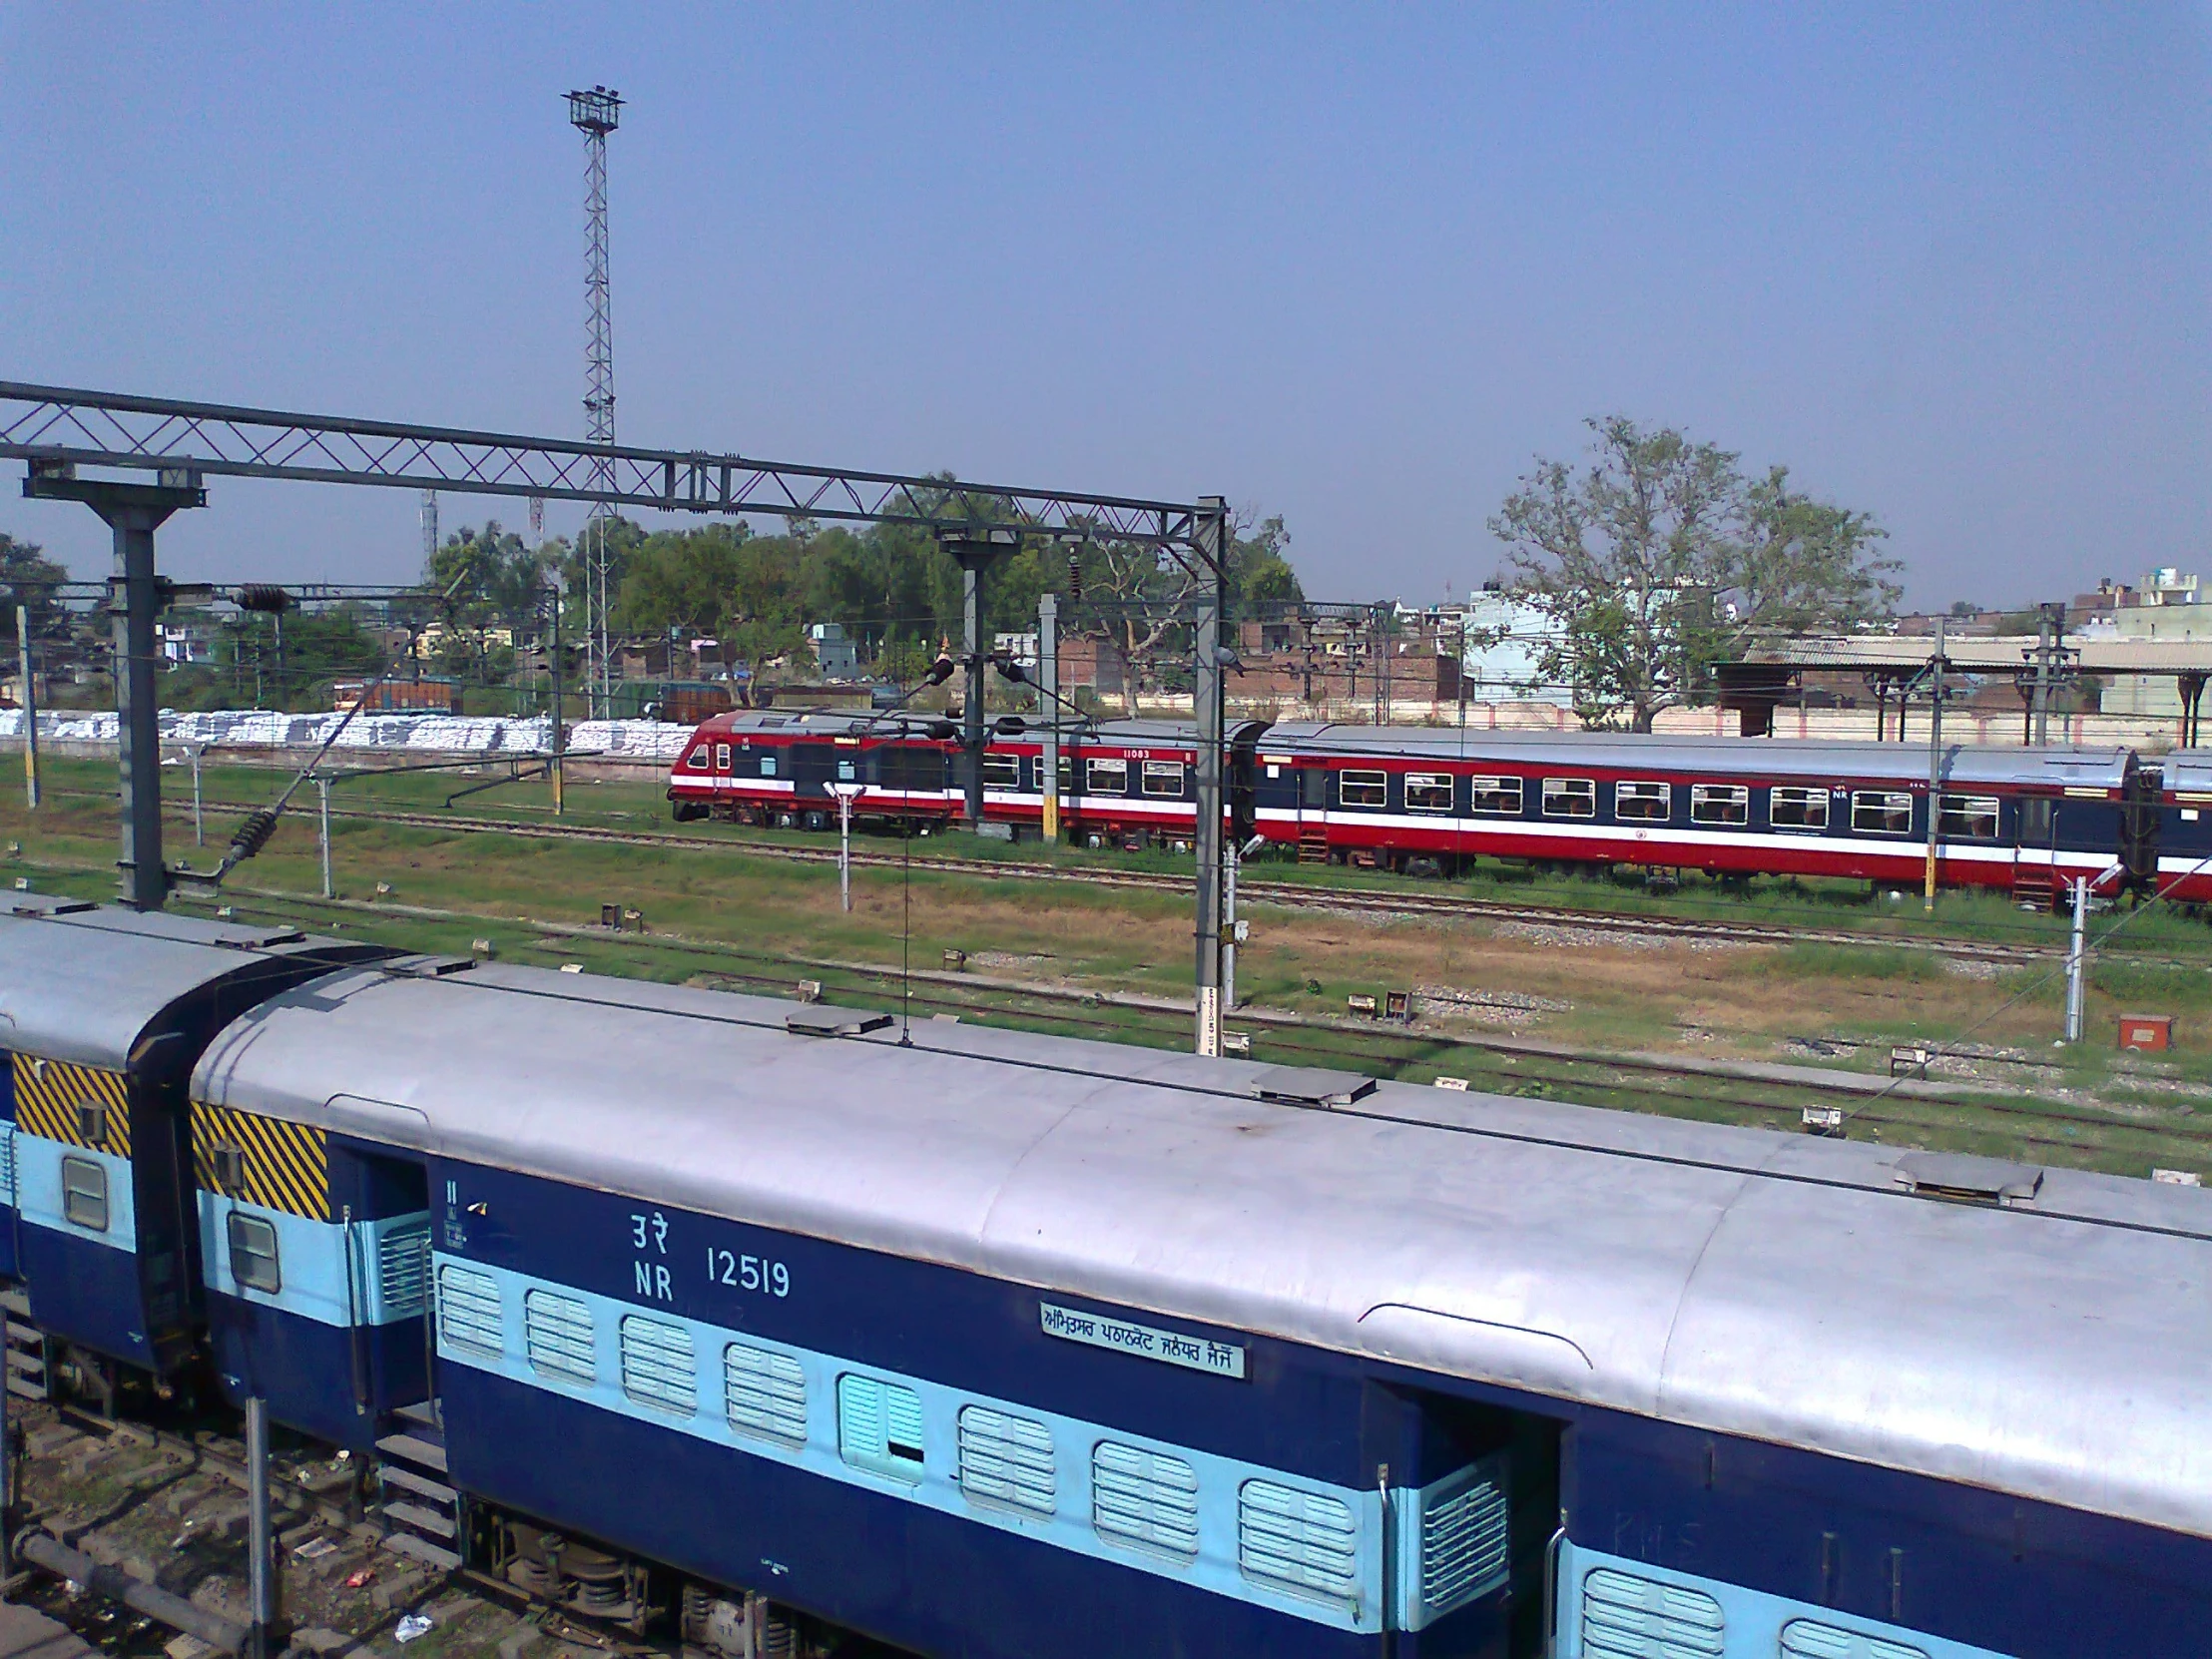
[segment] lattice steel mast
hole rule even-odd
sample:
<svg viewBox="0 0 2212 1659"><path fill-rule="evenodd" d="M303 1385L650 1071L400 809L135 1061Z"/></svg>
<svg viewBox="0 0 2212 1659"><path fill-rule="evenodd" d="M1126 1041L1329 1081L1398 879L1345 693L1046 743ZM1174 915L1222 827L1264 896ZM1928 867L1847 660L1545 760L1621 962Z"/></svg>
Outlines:
<svg viewBox="0 0 2212 1659"><path fill-rule="evenodd" d="M599 87L568 93L570 122L586 136L587 291L587 392L584 400L589 441L612 445L615 434L609 256L606 138L618 126L622 101L618 92ZM588 614L587 674L594 716L605 719L611 711L612 685L609 615L611 603L607 524L612 508L601 498L591 508L580 549L586 566ZM594 482L605 496L613 492L612 464L603 462L594 468Z"/></svg>

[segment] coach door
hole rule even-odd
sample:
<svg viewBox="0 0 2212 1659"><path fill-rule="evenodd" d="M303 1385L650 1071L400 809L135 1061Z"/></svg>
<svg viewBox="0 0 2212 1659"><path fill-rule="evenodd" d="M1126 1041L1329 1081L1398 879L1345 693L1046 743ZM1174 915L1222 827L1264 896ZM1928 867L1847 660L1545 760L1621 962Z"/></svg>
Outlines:
<svg viewBox="0 0 2212 1659"><path fill-rule="evenodd" d="M835 762L839 752L835 747L826 744L797 744L790 751L795 794L801 805L819 808L830 801L827 786L835 776Z"/></svg>
<svg viewBox="0 0 2212 1659"><path fill-rule="evenodd" d="M1321 764L1303 764L1296 768L1298 779L1298 838L1300 862L1327 862L1329 855L1327 817L1329 773Z"/></svg>

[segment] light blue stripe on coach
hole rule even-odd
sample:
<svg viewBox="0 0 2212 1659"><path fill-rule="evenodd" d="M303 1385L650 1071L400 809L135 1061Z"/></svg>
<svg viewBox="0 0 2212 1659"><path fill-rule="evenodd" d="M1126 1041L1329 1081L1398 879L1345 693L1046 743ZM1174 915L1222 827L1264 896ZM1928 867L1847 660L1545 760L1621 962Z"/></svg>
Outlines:
<svg viewBox="0 0 2212 1659"><path fill-rule="evenodd" d="M1555 1566L1555 1659L1602 1659L1662 1652L1688 1659L1704 1654L1789 1659L2007 1659L2003 1654L1706 1578L1673 1571L1562 1542Z"/></svg>
<svg viewBox="0 0 2212 1659"><path fill-rule="evenodd" d="M258 1306L275 1309L338 1328L379 1325L421 1314L419 1294L410 1302L383 1269L386 1244L405 1250L411 1240L418 1253L426 1213L341 1224L306 1219L202 1188L197 1193L204 1279L211 1289ZM279 1289L272 1293L240 1284L231 1262L228 1219L234 1212L268 1223L276 1234Z"/></svg>
<svg viewBox="0 0 2212 1659"><path fill-rule="evenodd" d="M19 1130L13 1136L19 1209L23 1220L82 1240L133 1253L136 1248L133 1176L129 1158L55 1141ZM107 1226L103 1231L69 1221L63 1210L63 1159L87 1161L105 1171Z"/></svg>
<svg viewBox="0 0 2212 1659"><path fill-rule="evenodd" d="M1108 1560L1335 1628L1370 1633L1381 1630L1382 1494L1341 1487L1002 1400L653 1310L440 1253L434 1259L440 1313L436 1347L441 1363L474 1368L621 1415L1102 1560ZM1248 1480L1341 1502L1355 1517L1354 1596L1328 1599L1287 1591L1252 1575L1240 1562L1240 1497ZM1197 1473L1197 1553L1187 1560L1107 1542L1093 1527L1092 1458L1101 1442L1180 1459ZM1050 1432L1054 1497L1050 1516L970 1497L960 1481L960 1410L970 1405L1024 1419ZM847 1463L838 1453L837 1382L846 1375L900 1383L920 1397L923 1447L921 1477L915 1482ZM804 1444L735 1429L726 1411L726 1352L732 1345L795 1362L804 1380ZM628 1317L683 1332L690 1340L696 1410L685 1416L626 1392L621 1324ZM535 1311L541 1332L561 1335L540 1354L549 1364L534 1368L529 1357L527 1296L534 1291L562 1301ZM591 1382L581 1382L576 1346L578 1307L589 1316ZM667 1345L658 1343L652 1358L665 1366ZM490 1353L496 1299L498 1353ZM1406 1492L1393 1492L1393 1502L1418 1501Z"/></svg>

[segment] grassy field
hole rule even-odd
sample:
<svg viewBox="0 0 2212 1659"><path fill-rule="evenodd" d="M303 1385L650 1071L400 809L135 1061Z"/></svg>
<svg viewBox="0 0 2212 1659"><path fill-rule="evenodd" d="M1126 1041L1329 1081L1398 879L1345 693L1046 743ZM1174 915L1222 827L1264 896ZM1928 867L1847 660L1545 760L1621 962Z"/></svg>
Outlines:
<svg viewBox="0 0 2212 1659"><path fill-rule="evenodd" d="M1803 941L1778 947L1634 938L1577 927L1572 915L1530 923L1247 906L1255 936L1240 955L1244 999L1316 1023L1255 1027L1255 1053L1303 1064L1352 1064L1420 1081L1444 1071L1486 1088L1787 1127L1813 1093L1776 1083L1666 1077L1632 1056L1774 1062L1885 1074L1892 1043L1936 1042L1957 1050L1936 1068L1973 1092L1964 1102L1886 1099L1856 1108L1853 1133L2145 1174L2154 1164L2208 1172L2212 1089L2212 929L2151 911L2125 928L2136 948L2094 958L2087 1043L2056 1049L2062 990L2055 967L2004 968L1945 959L1881 937L1881 927L1918 928L1918 902L1910 919L1835 900L1818 925L1857 915L1870 931L1867 945ZM762 831L717 830L727 848L563 842L335 820L332 839L339 907L320 905L311 790L263 854L232 878L228 903L430 949L464 951L483 938L504 958L674 979L702 976L787 995L800 977L821 978L843 1001L895 1003L901 940L915 968L941 969L945 950L965 952L968 972L957 988L917 982L915 1007L1171 1047L1188 1043L1188 1016L1046 994L1127 991L1187 1001L1193 972L1189 904L1181 895L974 875L932 865L855 870L853 912L838 910L834 868L747 855ZM11 870L44 889L112 894L115 837L111 771L90 762L51 767L52 798L33 821L12 789L0 806ZM1525 898L1570 893L1589 906L1731 916L1757 909L1710 894L1653 895L1572 879L1453 885ZM572 786L572 820L637 829L665 823L665 805L644 786ZM434 809L458 783L421 773L338 785L337 801ZM1341 1029L1348 995L1413 989L1423 1012L1416 1030ZM2118 1014L2174 1013L2178 1048L2168 1057L2119 1056L2111 1049ZM237 816L211 817L207 848L193 846L187 790L172 789L171 861L212 865ZM470 816L545 817L544 787L528 784L463 803ZM209 769L210 799L266 802L276 789L268 770ZM608 903L642 912L645 936L547 930L591 927ZM953 834L915 843L922 853L1005 857L1006 845ZM1936 926L1972 927L2005 921L1946 896ZM1557 1045L1575 1057L1511 1049L1529 1041ZM1028 989L985 990L981 977ZM1312 876L1287 863L1268 873Z"/></svg>

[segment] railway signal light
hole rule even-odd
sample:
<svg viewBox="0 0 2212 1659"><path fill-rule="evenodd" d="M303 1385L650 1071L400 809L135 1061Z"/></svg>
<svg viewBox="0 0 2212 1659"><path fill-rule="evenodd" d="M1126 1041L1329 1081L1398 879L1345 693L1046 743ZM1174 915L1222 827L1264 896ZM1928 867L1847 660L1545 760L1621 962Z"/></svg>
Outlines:
<svg viewBox="0 0 2212 1659"><path fill-rule="evenodd" d="M1082 574L1079 556L1072 552L1068 558L1068 589L1071 606L1080 606L1082 599Z"/></svg>

